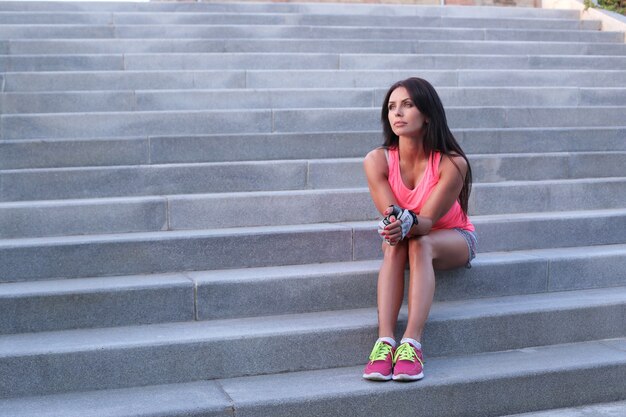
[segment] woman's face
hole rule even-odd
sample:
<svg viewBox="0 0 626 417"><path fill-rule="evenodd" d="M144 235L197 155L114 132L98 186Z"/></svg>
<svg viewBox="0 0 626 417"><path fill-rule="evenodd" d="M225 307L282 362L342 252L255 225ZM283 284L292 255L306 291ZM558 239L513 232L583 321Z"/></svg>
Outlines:
<svg viewBox="0 0 626 417"><path fill-rule="evenodd" d="M393 131L397 136L420 137L423 135L423 127L427 121L424 115L420 112L411 99L407 90L403 87L397 87L390 95L388 106L388 114L389 122Z"/></svg>

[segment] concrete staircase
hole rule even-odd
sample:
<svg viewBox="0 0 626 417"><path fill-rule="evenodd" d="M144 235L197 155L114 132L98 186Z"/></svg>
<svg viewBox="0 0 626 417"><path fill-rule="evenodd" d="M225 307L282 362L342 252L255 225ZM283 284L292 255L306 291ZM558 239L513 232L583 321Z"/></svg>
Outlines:
<svg viewBox="0 0 626 417"><path fill-rule="evenodd" d="M407 416L501 416L525 413L530 417L626 416L626 181L626 46L623 33L601 32L599 22L578 20L578 13L557 10L276 3L70 3L0 2L0 417L258 416L382 415ZM429 79L441 93L453 131L471 159L475 180L470 210L480 236L480 251L472 269L438 273L436 300L424 339L427 378L417 384L373 383L361 379L361 371L377 334L375 288L380 252L376 218L362 171L362 155L382 142L378 117L384 92L393 81L413 75Z"/></svg>

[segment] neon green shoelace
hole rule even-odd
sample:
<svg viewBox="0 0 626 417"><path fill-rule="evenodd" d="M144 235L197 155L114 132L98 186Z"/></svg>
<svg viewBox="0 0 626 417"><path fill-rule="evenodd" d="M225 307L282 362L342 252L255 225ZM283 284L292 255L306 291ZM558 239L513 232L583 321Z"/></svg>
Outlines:
<svg viewBox="0 0 626 417"><path fill-rule="evenodd" d="M417 359L423 366L422 360L417 356L415 351L412 346L408 343L404 343L399 346L396 352L394 358L394 364L399 360L407 360L413 362Z"/></svg>
<svg viewBox="0 0 626 417"><path fill-rule="evenodd" d="M369 361L385 360L388 354L392 351L392 347L389 345L378 340L375 344L373 349L369 357Z"/></svg>

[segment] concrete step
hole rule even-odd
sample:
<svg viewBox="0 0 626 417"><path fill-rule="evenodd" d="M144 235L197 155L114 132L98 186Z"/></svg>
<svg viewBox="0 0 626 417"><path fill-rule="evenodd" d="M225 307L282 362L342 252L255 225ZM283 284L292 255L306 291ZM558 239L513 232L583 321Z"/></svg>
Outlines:
<svg viewBox="0 0 626 417"><path fill-rule="evenodd" d="M0 24L56 24L135 25L199 25L300 25L333 26L424 27L467 27L490 28L494 27L534 29L565 30L601 30L601 22L597 20L586 20L559 18L515 17L496 17L412 16L392 16L355 14L351 15L343 14L264 13L190 11L186 12L44 12L5 12L0 12Z"/></svg>
<svg viewBox="0 0 626 417"><path fill-rule="evenodd" d="M345 263L204 271L187 273L195 283L197 294L197 317L201 320L207 320L251 316L258 316L370 307L376 306L376 283L381 261L362 261ZM584 289L623 286L626 282L626 275L620 269L626 260L626 245L607 245L601 246L504 252L480 253L473 262L470 270L437 271L437 287L434 300L446 301ZM272 301L278 298L285 300L278 304Z"/></svg>
<svg viewBox="0 0 626 417"><path fill-rule="evenodd" d="M607 42L624 43L624 32L581 30L568 30L508 28L435 27L395 26L393 33L388 27L374 26L344 26L282 25L231 25L227 24L215 25L200 24L190 25L163 25L159 24L149 25L113 25L47 24L37 25L27 24L21 25L5 24L0 27L0 39L86 39L111 38L132 39L153 38L157 39L168 38L234 39L263 38L353 39L380 39L473 40L498 41L509 40L525 41L580 42Z"/></svg>
<svg viewBox="0 0 626 417"><path fill-rule="evenodd" d="M394 415L409 416L419 413L435 417L473 415L495 416L500 414L603 401L611 401L624 398L624 339L526 349L499 353L427 360L426 371L431 377L418 384L401 385L386 383L384 387L360 379L362 366L321 371L262 377L239 378L219 383L229 397L231 407L241 416L296 415L305 417L332 413L343 414L372 412L383 416L389 409L394 409ZM428 397L428 401L421 401L416 405L414 399ZM593 384L599 389L592 391L587 383ZM488 402L480 393L490 393ZM580 374L585 374L585 382L580 381ZM450 398L451 390L456 394Z"/></svg>
<svg viewBox="0 0 626 417"><path fill-rule="evenodd" d="M399 40L392 43L385 40L363 39L328 39L324 40L312 39L220 39L106 39L22 40L0 41L0 52L7 55L52 54L100 54L123 53L173 53L244 52L318 52L353 53L413 53L422 54L451 53L489 55L626 55L626 45L617 43L532 42L514 41L477 41Z"/></svg>
<svg viewBox="0 0 626 417"><path fill-rule="evenodd" d="M195 319L193 282L184 274L170 274L168 275L155 275L59 280L0 284L0 309L3 313L0 323L0 334L39 332L44 331L93 327L109 327L171 322L193 321Z"/></svg>
<svg viewBox="0 0 626 417"><path fill-rule="evenodd" d="M83 390L122 388L143 385L189 382L247 375L270 374L345 366L361 365L376 337L377 318L375 308L355 310L184 323L175 323L113 328L87 329L0 336L0 362L7 377L0 382L0 398L28 395L38 395ZM472 354L602 339L624 337L624 329L620 321L626 304L626 292L612 288L444 302L433 305L424 339L428 357ZM332 354L310 355L310 351L322 351L329 342L334 346ZM303 348L276 351L286 344ZM44 355L47 360L43 367L39 358ZM406 311L402 311L401 323L406 320ZM254 362L244 359L251 357L259 358Z"/></svg>
<svg viewBox="0 0 626 417"><path fill-rule="evenodd" d="M8 114L152 111L189 110L256 109L329 108L379 108L388 89L355 88L345 89L321 89L284 89L148 90L57 92L0 93L0 113ZM511 88L501 87L442 87L437 90L445 107L496 106L626 106L626 88L522 87Z"/></svg>
<svg viewBox="0 0 626 417"><path fill-rule="evenodd" d="M375 220L380 216L373 205L367 188L322 190L257 192L150 197L109 198L94 200L71 200L0 204L0 238L14 238L175 230L320 223L327 221L333 222ZM469 213L476 215L618 208L626 206L626 178L491 183L487 184L474 183ZM287 217L276 213L291 213Z"/></svg>
<svg viewBox="0 0 626 417"><path fill-rule="evenodd" d="M6 202L17 201L126 196L219 193L364 187L367 185L363 169L362 158L257 161L127 166L9 170L0 171L0 179L4 187L0 191L0 201ZM591 152L585 153L503 154L469 155L473 169L473 180L477 183L511 181L531 181L555 179L580 179L588 177L616 177L624 175L623 167L626 162L626 152Z"/></svg>
<svg viewBox="0 0 626 417"><path fill-rule="evenodd" d="M163 275L146 275L98 278L88 278L0 284L0 311L5 319L0 322L0 334L24 333L70 329L107 327L196 320L212 320L375 307L376 281L381 261L361 261L294 266L219 270ZM492 253L482 253L473 261L472 270L437 271L438 280L435 301L446 301L622 286L626 285L626 275L618 273L626 261L626 245L610 245L561 250L556 249ZM277 297L284 301L275 304Z"/></svg>
<svg viewBox="0 0 626 417"><path fill-rule="evenodd" d="M0 3L0 10L5 11L39 12L43 11L64 12L113 12L117 13L126 12L146 12L155 13L167 12L244 13L268 13L317 14L398 16L427 16L433 18L440 16L466 18L470 17L491 18L532 18L579 19L579 11L569 10L525 8L477 7L468 8L461 6L433 7L434 6L327 3L257 3L251 2L229 3L177 3L157 2L148 3L134 2L97 2L74 2L70 3L37 1L22 4L5 1Z"/></svg>
<svg viewBox="0 0 626 417"><path fill-rule="evenodd" d="M356 131L300 134L235 134L188 136L159 136L116 139L99 138L59 140L0 140L0 169L46 168L124 165L145 165L154 164L299 159L340 158L362 157L370 150L382 143L380 131ZM626 151L626 144L623 139L626 128L531 128L509 129L456 129L452 132L468 154L518 153L530 153L540 148L547 152L603 152ZM233 153L230 147L223 147L224 142L230 144L238 153Z"/></svg>
<svg viewBox="0 0 626 417"><path fill-rule="evenodd" d="M1 282L28 281L63 277L71 278L159 273L200 270L289 265L378 259L381 254L381 241L376 231L376 221L233 228L183 231L168 231L81 236L50 237L0 240L0 270L9 272L0 277ZM480 251L484 252L620 244L626 240L626 208L598 210L475 216L471 217L480 237Z"/></svg>
<svg viewBox="0 0 626 417"><path fill-rule="evenodd" d="M244 111L233 110L185 111L76 113L10 115L6 114L0 115L0 140L23 139L55 139L121 137L162 135L184 135L254 133L293 133L359 131L380 129L378 108L306 109L272 110L248 109ZM449 125L452 129L473 128L490 129L540 127L623 127L625 106L588 107L578 106L574 107L447 107L446 112Z"/></svg>
<svg viewBox="0 0 626 417"><path fill-rule="evenodd" d="M617 417L626 415L626 401L621 401L617 402L613 402L588 405L570 408L563 408L519 414L507 416L510 417L583 417L587 416L606 417Z"/></svg>
<svg viewBox="0 0 626 417"><path fill-rule="evenodd" d="M321 70L342 69L346 70L455 69L462 67L469 69L507 69L512 70L535 69L592 69L623 68L626 64L626 56L598 55L539 55L535 56L497 55L420 54L359 54L315 53L174 53L170 54L128 54L44 55L0 55L0 69L4 72L31 71L156 70L215 70L219 69L240 70L277 70L314 69Z"/></svg>
<svg viewBox="0 0 626 417"><path fill-rule="evenodd" d="M614 401L623 397L624 353L620 348L625 339L597 341L455 357L426 359L427 378L417 384L388 383L383 386L360 379L362 366L276 375L209 381L9 399L0 401L0 410L6 410L2 417L39 417L46 414L81 417L91 413L104 417L131 417L140 412L149 415L165 414L172 417L187 416L192 411L205 416L226 416L234 412L241 416L292 415L310 416L338 412L349 414L369 410L385 414L391 407L398 416L412 416L417 411L435 417L460 417L465 410L477 415L494 416L519 412L571 406L588 402ZM475 391L492 393L488 402ZM426 396L430 399L416 404L412 399ZM589 386L580 382L580 374L585 374ZM562 394L547 396L545 392ZM616 416L604 413L597 416ZM449 397L452 389L456 396ZM597 410L599 405L590 409Z"/></svg>
<svg viewBox="0 0 626 417"><path fill-rule="evenodd" d="M273 70L220 70L198 71L192 70L144 71L38 72L11 72L0 74L0 80L4 81L4 92L111 90L113 88L120 90L219 89L252 88L256 89L281 88L387 88L398 80L414 76L419 76L428 80L438 89L446 87L573 87L577 88L592 87L626 87L626 71L597 69L591 70L487 70L473 70L453 69L449 70Z"/></svg>

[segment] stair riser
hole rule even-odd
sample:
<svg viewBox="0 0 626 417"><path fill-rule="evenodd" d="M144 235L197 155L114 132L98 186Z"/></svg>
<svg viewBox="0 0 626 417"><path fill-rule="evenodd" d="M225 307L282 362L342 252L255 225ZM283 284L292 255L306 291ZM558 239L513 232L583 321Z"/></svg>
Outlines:
<svg viewBox="0 0 626 417"><path fill-rule="evenodd" d="M463 87L492 86L512 87L519 86L537 87L544 86L553 87L557 86L581 88L586 87L626 87L626 71L565 70L561 71L469 70L442 70L438 71L426 70L371 70L367 71L339 70L313 71L309 70L281 71L246 71L242 70L188 71L135 71L34 73L22 72L2 74L0 80L4 79L5 92L105 90L136 90L246 88L369 88L387 88L398 80L414 76L419 76L428 80L437 88L459 86Z"/></svg>
<svg viewBox="0 0 626 417"><path fill-rule="evenodd" d="M13 171L0 174L3 186L3 199L10 200L32 199L85 198L121 195L129 196L186 193L199 193L277 190L304 189L309 187L307 180L308 163L304 161L284 161L276 164L264 162L244 164L223 164L199 166L189 166L115 167L96 169L79 169L53 172L47 171Z"/></svg>
<svg viewBox="0 0 626 417"><path fill-rule="evenodd" d="M69 25L65 26L45 25L5 25L0 26L0 35L2 39L92 39L111 38L132 39L193 38L216 39L278 38L289 39L391 39L420 40L475 40L498 41L538 41L561 42L607 42L624 43L624 34L620 32L606 32L583 30L502 29L498 28L474 29L476 28L396 27L391 32L388 27L341 27L269 25L138 25Z"/></svg>
<svg viewBox="0 0 626 417"><path fill-rule="evenodd" d="M294 90L270 91L232 90L220 91L188 91L166 92L139 91L64 93L9 93L1 95L0 110L5 114L55 113L86 112L110 112L194 110L261 109L326 108L379 108L383 102L387 90L356 89L352 90ZM603 90L569 88L513 89L461 89L444 87L439 89L438 93L445 107L498 106L596 106L626 106L626 88L602 89Z"/></svg>
<svg viewBox="0 0 626 417"><path fill-rule="evenodd" d="M560 19L485 18L438 17L430 16L378 16L356 15L314 15L287 13L278 14L214 13L118 13L95 12L89 13L64 13L60 12L46 13L42 12L18 13L3 12L0 16L0 24L22 25L27 24L54 24L131 25L301 25L332 26L420 27L462 27L526 29L571 30L601 30L601 22L592 20Z"/></svg>
<svg viewBox="0 0 626 417"><path fill-rule="evenodd" d="M197 285L197 297L198 319L204 320L251 316L259 316L371 307L376 306L376 287L378 268L374 266L371 270L350 274L290 278L270 276L261 280L232 279L220 278L220 272L206 272L188 273ZM493 297L590 288L626 285L626 275L618 269L626 264L626 257L622 254L600 253L594 256L576 258L566 254L545 258L520 255L513 255L504 260L496 260L488 256L481 256L472 262L472 268L449 271L437 271L437 285L435 300L462 300L475 297ZM285 300L278 305L273 301L277 299ZM404 288L408 288L408 275Z"/></svg>
<svg viewBox="0 0 626 417"><path fill-rule="evenodd" d="M0 201L48 200L70 198L96 198L122 196L163 195L209 193L228 193L250 191L267 191L367 187L361 158L346 161L334 160L247 162L226 164L131 166L124 167L74 168L47 170L15 170L0 172L3 189L0 193ZM475 184L520 181L615 177L625 175L622 167L626 162L626 153L593 154L548 154L544 156L535 154L512 156L469 156ZM550 201L544 201L541 206L549 207ZM541 198L545 197L547 188L544 188ZM479 214L492 214L480 210ZM598 203L590 200L591 205Z"/></svg>
<svg viewBox="0 0 626 417"><path fill-rule="evenodd" d="M380 129L380 109L309 109L287 110L248 110L244 112L233 110L213 111L98 113L53 114L45 115L2 115L0 119L1 126L0 139L76 138L122 137L156 135L183 135L249 133L345 132ZM448 108L446 112L450 128L487 128L492 129L530 127L600 127L623 126L625 107L603 107L544 108L540 107L503 108L497 107Z"/></svg>
<svg viewBox="0 0 626 417"><path fill-rule="evenodd" d="M507 251L516 250L583 246L607 244L618 244L626 241L626 217L600 214L593 218L581 219L566 218L560 219L548 219L529 222L523 220L515 221L515 215L511 216L510 221L474 221L480 241L478 247L479 252ZM374 228L360 227L354 229L354 260L376 259L380 257L381 251L380 238ZM623 229L618 231L614 228Z"/></svg>
<svg viewBox="0 0 626 417"><path fill-rule="evenodd" d="M170 163L248 161L276 159L360 158L382 143L381 133L377 131L360 132L298 134L234 135L134 138L116 140L112 139L37 141L0 141L0 169L42 168L121 165L138 165ZM465 131L456 129L453 133L467 154L480 153L484 154L501 153L533 152L539 149L550 152L626 151L626 144L623 140L626 130L618 128L594 128L564 129L485 130ZM232 153L231 149L237 149L237 154Z"/></svg>
<svg viewBox="0 0 626 417"><path fill-rule="evenodd" d="M60 277L71 278L199 270L234 268L244 264L249 267L288 264L304 264L322 262L338 262L352 260L352 231L348 228L329 227L326 231L302 231L295 233L261 233L253 235L225 235L214 234L186 237L168 237L163 240L144 239L124 242L108 241L39 246L19 247L4 246L1 250L0 270L7 271L1 276L2 281L19 281ZM39 259L34 264L31 259ZM86 264L85 259L91 260Z"/></svg>
<svg viewBox="0 0 626 417"><path fill-rule="evenodd" d="M307 4L271 3L165 3L154 4L150 3L109 3L73 2L69 4L40 2L34 1L25 5L6 2L0 5L0 11L26 11L41 12L45 11L64 12L181 12L234 13L280 13L313 14L366 15L395 16L429 16L499 18L528 18L579 19L578 11L568 10L521 8L497 8L474 10L465 7L451 6L443 8L416 6L404 6L400 8L390 8L384 5L362 4L351 4L349 8L345 8L343 4L313 3Z"/></svg>
<svg viewBox="0 0 626 417"><path fill-rule="evenodd" d="M176 88L180 89L211 88L246 88L246 71L229 70L201 71L187 71L181 70L167 72L147 71L143 72L109 71L86 73L61 72L57 73L9 73L4 75L5 85L5 91L18 91L22 92L33 91L54 91L103 90L120 89L125 90L148 89L169 89Z"/></svg>
<svg viewBox="0 0 626 417"><path fill-rule="evenodd" d="M376 338L375 314L369 325L313 332L291 331L284 334L222 340L198 340L193 342L163 343L124 347L111 346L93 350L48 353L44 355L6 356L0 359L0 368L7 377L0 384L0 397L45 394L82 390L117 388L150 384L176 383L221 378L358 365L368 356L371 341ZM424 339L430 356L489 352L559 343L622 337L624 332L619 319L625 314L626 304L611 306L586 307L580 310L503 315L499 317L466 319L430 320ZM322 357L306 354L322 341L316 351L331 343L334 351ZM253 364L245 358L258 357ZM289 350L280 349L284 345L290 346ZM504 331L507 337L499 337Z"/></svg>
<svg viewBox="0 0 626 417"><path fill-rule="evenodd" d="M180 238L174 232L166 237L101 238L95 241L86 238L76 242L39 245L35 242L22 242L19 246L8 243L0 246L0 270L8 271L2 278L3 282L35 280L62 277L83 277L235 268L377 259L381 256L381 240L376 231L374 220L372 224L355 226L354 230L342 224L307 231L306 226L290 231L267 232L251 235L230 232L209 234L194 233ZM608 213L591 217L510 221L476 221L479 238L479 252L616 244L626 241L626 215ZM38 263L31 263L31 259L38 259Z"/></svg>
<svg viewBox="0 0 626 417"><path fill-rule="evenodd" d="M524 56L440 55L354 54L254 54L169 54L165 57L161 54L62 55L45 57L34 55L4 56L0 58L0 70L5 72L28 71L43 71L146 70L215 70L219 69L240 70L270 70L303 69L333 70L337 69L352 70L379 70L420 69L424 70L465 68L470 69L512 70L533 69L592 69L623 68L626 64L626 56Z"/></svg>
<svg viewBox="0 0 626 417"><path fill-rule="evenodd" d="M523 55L626 55L626 46L618 43L571 43L567 42L551 43L515 43L480 41L469 42L459 41L455 42L410 40L393 42L367 39L357 40L351 39L331 40L299 39L267 40L251 39L239 40L217 39L204 40L146 39L139 40L125 39L110 39L90 40L79 39L58 41L46 40L0 41L0 51L5 54L21 55L36 54L100 54L123 53L176 53L245 52L310 52L343 53L408 53L431 54L446 52L446 54Z"/></svg>
<svg viewBox="0 0 626 417"><path fill-rule="evenodd" d="M26 285L15 283L2 285L0 303L0 334L82 328L121 326L180 321L225 319L230 318L289 314L376 307L376 283L380 262L372 262L355 272L336 272L341 270L305 275L292 274L280 276L267 269L263 278L248 279L233 271L210 271L167 276L145 276L42 282ZM505 256L482 255L472 262L472 269L459 269L452 271L437 271L437 289L435 295L437 301L464 300L471 298L506 296L626 285L626 255L618 250L605 250L577 257L571 253L538 255L512 254ZM283 300L280 304L275 303L276 298ZM408 288L408 275L404 288Z"/></svg>
<svg viewBox="0 0 626 417"><path fill-rule="evenodd" d="M7 294L6 284L1 290L3 295L0 299L0 334L23 333L94 327L109 327L195 320L194 303L194 291L191 281L183 276L149 277L150 283L143 277L126 279L106 278L109 282L104 283L100 279L99 288L73 289L65 292ZM60 287L72 282L55 282ZM110 282L118 282L118 287L113 286Z"/></svg>
<svg viewBox="0 0 626 417"><path fill-rule="evenodd" d="M42 168L121 165L135 165L175 163L249 161L262 160L336 158L361 157L382 143L381 133L377 131L359 132L297 134L222 135L206 136L132 138L126 139L103 139L40 141L0 141L0 169ZM541 149L546 152L626 151L626 143L623 139L626 128L590 128L564 129L453 130L455 136L467 154L528 153ZM235 156L229 149L239 149Z"/></svg>
<svg viewBox="0 0 626 417"><path fill-rule="evenodd" d="M470 384L454 383L430 386L419 390L412 389L398 390L395 384L384 391L384 400L378 395L374 395L369 390L361 395L341 396L326 396L319 400L296 398L281 402L280 406L267 404L259 404L254 401L244 403L237 409L239 415L247 417L278 417L298 415L304 417L312 417L330 413L349 414L356 410L383 415L392 407L396 416L413 416L417 413L434 417L461 417L469 415L476 415L496 417L501 415L532 410L549 409L623 399L626 388L623 383L611 384L614 379L621 380L626 369L623 364L611 364L590 368L581 368L549 374L527 374L489 380L474 381ZM415 403L416 396L430 399ZM592 384L599 389L591 389L586 384ZM585 375L585 382L581 383L581 374Z"/></svg>
<svg viewBox="0 0 626 417"><path fill-rule="evenodd" d="M368 189L351 190L304 194L280 193L249 195L238 195L154 198L92 202L87 201L68 204L63 203L0 206L0 238L15 238L170 230L209 229L235 227L323 223L332 218L333 222L375 220L381 217L372 203ZM626 205L626 181L611 181L603 183L528 184L511 186L474 184L470 203L470 215L478 215L620 208Z"/></svg>

